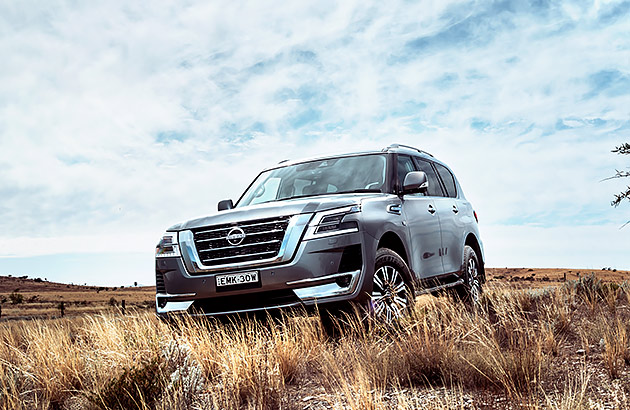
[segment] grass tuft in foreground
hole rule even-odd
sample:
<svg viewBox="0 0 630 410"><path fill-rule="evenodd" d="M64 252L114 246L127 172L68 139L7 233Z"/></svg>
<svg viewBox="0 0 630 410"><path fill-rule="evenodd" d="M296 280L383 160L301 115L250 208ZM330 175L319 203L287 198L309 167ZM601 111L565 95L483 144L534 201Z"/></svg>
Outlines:
<svg viewBox="0 0 630 410"><path fill-rule="evenodd" d="M104 408L109 409L188 409L193 408L242 409L323 409L329 406L336 409L495 408L581 409L602 407L628 409L627 398L630 387L630 290L628 284L610 286L588 277L558 287L526 292L494 288L484 294L480 308L470 309L449 297L419 299L413 314L391 327L366 322L358 315L345 316L340 335L329 339L322 330L318 319L297 312L269 321L244 320L226 324L182 317L172 326L162 322L149 313L136 313L125 316L109 314L68 319L7 322L0 324L0 409Z"/></svg>

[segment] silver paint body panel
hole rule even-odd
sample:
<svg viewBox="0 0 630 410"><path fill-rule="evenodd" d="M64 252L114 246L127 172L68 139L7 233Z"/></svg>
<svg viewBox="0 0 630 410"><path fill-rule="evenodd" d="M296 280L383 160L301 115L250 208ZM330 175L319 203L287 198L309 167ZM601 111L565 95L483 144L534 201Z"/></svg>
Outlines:
<svg viewBox="0 0 630 410"><path fill-rule="evenodd" d="M364 300L371 293L375 256L381 240L386 234L398 236L404 249L414 282L420 283L424 280L460 272L464 245L472 236L478 244L480 263L484 262L483 247L472 207L464 197L457 181L458 198L430 197L419 193L400 195L391 189L384 193L332 194L239 207L175 225L168 230L178 233L181 257L156 258L156 274L163 276L165 291L156 295L156 310L159 316L180 312L199 314L190 310L194 302L216 298L243 297L261 295L265 292L293 292L296 300L254 308L216 310L212 315L258 310ZM204 266L196 251L192 230L197 228L239 223L290 215L290 222L282 242L281 250L275 258L230 265ZM317 213L358 205L362 211L346 215L345 221L356 221L359 231L305 240L304 236L309 224ZM260 286L255 288L217 291L215 280L217 274L245 272L256 270L260 278ZM360 247L361 269L347 272L339 272L343 251L351 246ZM394 161L397 153L420 156L424 159L444 164L426 154L403 148L388 150L390 161ZM428 212L430 205L436 212Z"/></svg>

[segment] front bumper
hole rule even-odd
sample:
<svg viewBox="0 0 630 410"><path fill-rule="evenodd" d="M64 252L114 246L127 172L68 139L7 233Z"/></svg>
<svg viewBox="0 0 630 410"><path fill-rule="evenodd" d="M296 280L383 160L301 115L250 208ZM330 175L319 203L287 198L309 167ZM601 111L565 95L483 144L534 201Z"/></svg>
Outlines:
<svg viewBox="0 0 630 410"><path fill-rule="evenodd" d="M236 269L226 272L190 275L180 257L156 259L156 279L158 286L156 297L156 311L158 315L186 312L193 315L218 315L337 302L354 300L360 298L363 280L366 275L366 249L361 231L332 237L309 240L300 243L293 257L289 262L272 266L253 268ZM216 276L228 273L250 272L256 269L261 282L251 289L225 290L216 288Z"/></svg>

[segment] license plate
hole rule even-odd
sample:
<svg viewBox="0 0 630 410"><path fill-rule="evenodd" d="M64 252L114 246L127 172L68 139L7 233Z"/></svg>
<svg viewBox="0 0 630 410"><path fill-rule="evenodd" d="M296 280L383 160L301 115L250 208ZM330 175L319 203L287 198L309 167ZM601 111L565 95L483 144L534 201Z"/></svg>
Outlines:
<svg viewBox="0 0 630 410"><path fill-rule="evenodd" d="M216 276L216 286L219 287L237 285L245 284L254 283L258 282L258 274L257 270L252 272L249 272L233 274L229 274L218 276Z"/></svg>

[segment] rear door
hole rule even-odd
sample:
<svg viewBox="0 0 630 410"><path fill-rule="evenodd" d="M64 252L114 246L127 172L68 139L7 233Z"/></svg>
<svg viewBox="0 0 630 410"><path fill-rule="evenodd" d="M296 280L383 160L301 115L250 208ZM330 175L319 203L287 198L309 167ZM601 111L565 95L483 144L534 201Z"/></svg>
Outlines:
<svg viewBox="0 0 630 410"><path fill-rule="evenodd" d="M403 217L406 222L410 240L409 247L411 266L419 280L443 274L443 267L440 255L441 242L440 225L440 219L435 204L435 199L441 197L442 191L440 184L435 172L431 170L427 175L429 183L428 195L421 193L405 194L402 199L402 211ZM397 175L399 191L402 191L402 187L405 176L409 172L418 170L414 162L410 156L399 154L397 162Z"/></svg>

